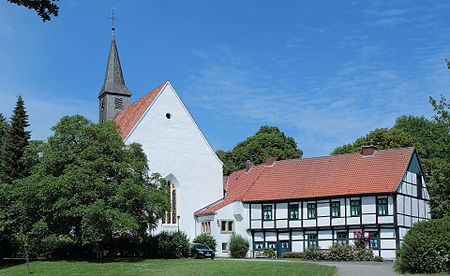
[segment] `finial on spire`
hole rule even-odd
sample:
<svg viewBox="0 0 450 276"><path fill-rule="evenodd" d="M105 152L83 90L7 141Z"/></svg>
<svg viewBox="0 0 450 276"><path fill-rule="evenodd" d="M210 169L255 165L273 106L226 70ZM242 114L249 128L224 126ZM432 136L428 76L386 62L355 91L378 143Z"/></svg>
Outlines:
<svg viewBox="0 0 450 276"><path fill-rule="evenodd" d="M111 7L112 12L112 16L110 18L112 21L112 25L111 25L112 27L111 28L114 34L115 28L115 19L116 21L115 12L115 8L113 7Z"/></svg>

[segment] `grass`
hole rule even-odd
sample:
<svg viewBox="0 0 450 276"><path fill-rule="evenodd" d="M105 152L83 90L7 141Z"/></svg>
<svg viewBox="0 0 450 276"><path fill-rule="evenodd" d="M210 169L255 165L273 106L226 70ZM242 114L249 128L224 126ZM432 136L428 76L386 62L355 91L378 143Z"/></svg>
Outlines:
<svg viewBox="0 0 450 276"><path fill-rule="evenodd" d="M177 260L153 259L108 259L98 261L94 260L84 261L37 261L30 263L31 273L32 276L48 275L193 275L197 276L204 275L326 275L336 275L336 267L334 267L312 264L297 263L291 262L262 262L258 261L218 260L179 259ZM0 269L0 275L27 275L27 269L25 264L21 264Z"/></svg>

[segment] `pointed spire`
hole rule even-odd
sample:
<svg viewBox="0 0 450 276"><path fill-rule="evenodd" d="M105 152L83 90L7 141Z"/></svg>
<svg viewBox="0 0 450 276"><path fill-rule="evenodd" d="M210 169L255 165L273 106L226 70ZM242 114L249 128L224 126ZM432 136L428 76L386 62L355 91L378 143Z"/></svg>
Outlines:
<svg viewBox="0 0 450 276"><path fill-rule="evenodd" d="M111 93L115 94L131 96L131 93L125 84L121 67L119 57L115 40L115 28L113 24L112 31L112 38L108 61L105 76L104 82L99 94L99 98L103 93Z"/></svg>

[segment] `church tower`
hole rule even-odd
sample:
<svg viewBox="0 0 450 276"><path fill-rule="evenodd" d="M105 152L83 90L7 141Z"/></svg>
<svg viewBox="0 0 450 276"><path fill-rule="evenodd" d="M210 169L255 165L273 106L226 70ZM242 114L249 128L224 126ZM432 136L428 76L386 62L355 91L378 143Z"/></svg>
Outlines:
<svg viewBox="0 0 450 276"><path fill-rule="evenodd" d="M131 93L127 87L126 87L120 63L115 38L115 28L113 25L112 30L112 38L110 50L107 65L104 82L99 94L99 122L112 121L118 113L130 105L131 101Z"/></svg>

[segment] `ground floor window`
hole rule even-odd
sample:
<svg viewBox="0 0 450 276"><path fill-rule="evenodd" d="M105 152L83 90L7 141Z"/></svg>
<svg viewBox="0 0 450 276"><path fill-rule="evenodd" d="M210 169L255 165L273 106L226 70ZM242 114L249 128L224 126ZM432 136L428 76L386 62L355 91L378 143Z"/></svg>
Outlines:
<svg viewBox="0 0 450 276"><path fill-rule="evenodd" d="M369 247L375 250L379 249L380 247L380 241L378 232L368 232L370 236L369 241Z"/></svg>
<svg viewBox="0 0 450 276"><path fill-rule="evenodd" d="M201 223L201 233L211 234L211 223L210 221L206 221Z"/></svg>
<svg viewBox="0 0 450 276"><path fill-rule="evenodd" d="M255 251L258 251L263 249L264 247L264 243L262 242L255 242L254 245Z"/></svg>
<svg viewBox="0 0 450 276"><path fill-rule="evenodd" d="M276 250L276 242L267 242L267 248Z"/></svg>
<svg viewBox="0 0 450 276"><path fill-rule="evenodd" d="M348 233L346 232L337 232L336 237L337 235L337 243L340 244L347 244L348 242Z"/></svg>
<svg viewBox="0 0 450 276"><path fill-rule="evenodd" d="M228 251L228 243L224 242L226 243L222 243L221 245L221 249L223 253L227 253Z"/></svg>
<svg viewBox="0 0 450 276"><path fill-rule="evenodd" d="M317 234L308 234L307 236L308 248L314 247L318 247L318 245Z"/></svg>

